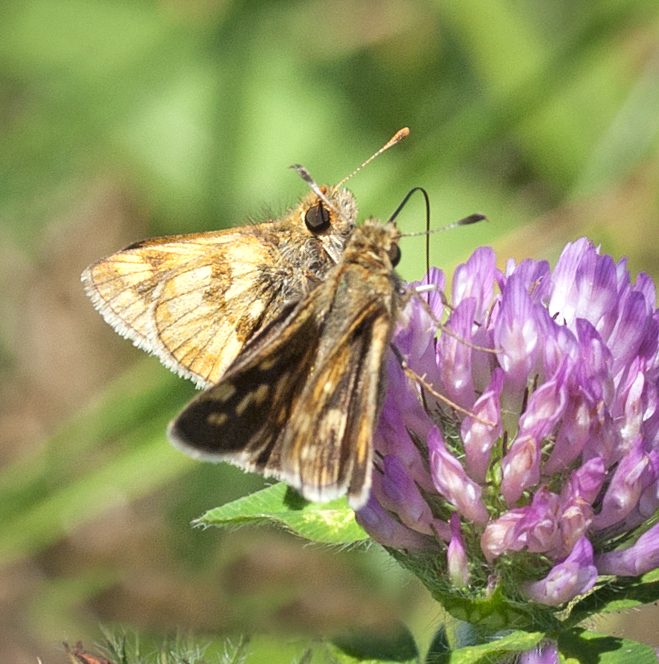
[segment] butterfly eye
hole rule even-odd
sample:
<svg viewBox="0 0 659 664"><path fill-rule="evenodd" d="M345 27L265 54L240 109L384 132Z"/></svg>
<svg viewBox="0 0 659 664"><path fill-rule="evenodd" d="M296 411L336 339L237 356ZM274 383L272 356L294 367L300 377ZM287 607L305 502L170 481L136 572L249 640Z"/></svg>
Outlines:
<svg viewBox="0 0 659 664"><path fill-rule="evenodd" d="M388 253L392 266L395 267L397 266L401 258L401 251L398 244L392 244L388 251Z"/></svg>
<svg viewBox="0 0 659 664"><path fill-rule="evenodd" d="M328 210L323 207L322 202L320 202L309 208L305 214L304 220L307 227L312 233L319 233L326 230L330 225L330 215Z"/></svg>

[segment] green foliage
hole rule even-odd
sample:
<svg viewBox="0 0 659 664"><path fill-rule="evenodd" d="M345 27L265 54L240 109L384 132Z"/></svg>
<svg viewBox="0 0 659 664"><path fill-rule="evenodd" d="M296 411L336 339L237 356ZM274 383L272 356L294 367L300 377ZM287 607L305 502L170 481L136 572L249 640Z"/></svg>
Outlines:
<svg viewBox="0 0 659 664"><path fill-rule="evenodd" d="M334 638L329 646L330 651L336 661L342 664L350 664L356 662L419 662L419 653L414 638L406 626L401 624L389 625L386 632L353 631Z"/></svg>
<svg viewBox="0 0 659 664"><path fill-rule="evenodd" d="M571 612L570 620L571 624L577 624L594 613L599 614L620 611L659 601L659 570L655 570L641 577L615 578L576 603Z"/></svg>
<svg viewBox="0 0 659 664"><path fill-rule="evenodd" d="M543 635L539 633L531 633L518 631L509 633L499 638L492 638L488 642L477 645L459 647L455 645L447 650L447 642L442 638L434 640L425 660L426 664L467 664L486 664L490 662L504 661L510 657L532 648L542 640Z"/></svg>
<svg viewBox="0 0 659 664"><path fill-rule="evenodd" d="M510 661L522 652L542 644L543 634L517 631L497 636L477 645L462 645L457 641L451 644L444 629L439 630L422 660L411 633L403 625L392 625L388 633L352 632L325 642L291 644L283 658L271 651L272 642L244 637L226 641L218 647L200 646L184 638L166 639L158 646L140 643L139 638L107 632L104 644L84 652L90 655L108 657L113 664L258 664L262 662L301 664L320 662L328 664L375 664L387 662L415 664L482 664ZM654 664L657 658L653 648L623 638L607 636L580 629L562 632L558 642L561 659L566 664L632 664Z"/></svg>
<svg viewBox="0 0 659 664"><path fill-rule="evenodd" d="M201 646L188 639L180 637L164 639L159 646L141 643L137 636L129 636L124 632L116 633L105 629L105 642L92 649L96 652L87 651L80 643L73 647L65 643L65 647L79 657L75 661L86 661L79 658L84 655L109 659L114 664L242 664L248 660L249 638L243 637L234 641L226 640L221 651L214 655L207 656L208 646Z"/></svg>
<svg viewBox="0 0 659 664"><path fill-rule="evenodd" d="M308 502L281 482L268 488L209 511L194 523L203 526L233 526L249 524L272 524L284 526L288 530L313 542L335 544L351 544L369 539L363 529L356 523L353 510L349 507L345 498L322 504Z"/></svg>
<svg viewBox="0 0 659 664"><path fill-rule="evenodd" d="M82 410L34 454L0 473L0 514L3 518L3 533L0 542L0 562L6 564L29 553L33 554L56 542L63 536L65 529L99 516L112 505L112 500L138 499L190 468L191 462L165 446L163 433L167 420L156 405L157 401L167 401L185 392L184 387L172 377L164 381L162 372L150 363L142 363L110 385L102 396ZM81 468L79 460L100 440L116 440L103 464L96 467ZM111 486L115 496L107 491Z"/></svg>
<svg viewBox="0 0 659 664"><path fill-rule="evenodd" d="M603 635L581 629L562 632L558 640L559 650L566 664L607 664L612 663L623 664L655 664L657 656L654 648L628 639Z"/></svg>

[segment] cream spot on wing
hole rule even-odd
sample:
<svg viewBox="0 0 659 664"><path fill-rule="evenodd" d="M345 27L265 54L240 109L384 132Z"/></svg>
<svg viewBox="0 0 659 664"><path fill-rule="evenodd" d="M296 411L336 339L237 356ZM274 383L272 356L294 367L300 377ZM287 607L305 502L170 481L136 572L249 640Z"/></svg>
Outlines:
<svg viewBox="0 0 659 664"><path fill-rule="evenodd" d="M235 411L238 416L242 415L248 407L252 401L254 397L254 393L250 392L240 401L236 407Z"/></svg>
<svg viewBox="0 0 659 664"><path fill-rule="evenodd" d="M260 300L255 300L249 308L249 314L254 318L259 318L261 315L265 307L264 303ZM273 284L269 284L270 288Z"/></svg>
<svg viewBox="0 0 659 664"><path fill-rule="evenodd" d="M333 432L342 432L343 425L345 421L345 414L344 410L337 408L329 410L323 417L321 426L318 433L319 438L324 438Z"/></svg>
<svg viewBox="0 0 659 664"><path fill-rule="evenodd" d="M269 388L267 384L261 384L253 393L254 402L258 405L260 405L265 401L267 397L269 392Z"/></svg>
<svg viewBox="0 0 659 664"><path fill-rule="evenodd" d="M303 437L307 435L312 422L310 414L306 413L300 413L297 417L296 425L297 429ZM316 445L304 445L299 447L300 460L306 461L315 456Z"/></svg>
<svg viewBox="0 0 659 664"><path fill-rule="evenodd" d="M194 308L204 303L204 289L209 286L212 280L212 267L208 264L195 269L191 269L181 272L167 282L163 290L162 314L163 318L170 316L175 319Z"/></svg>
<svg viewBox="0 0 659 664"><path fill-rule="evenodd" d="M254 284L252 280L247 281L239 279L234 279L231 284L227 289L225 293L225 301L237 301L239 302L245 299L245 297L250 295L250 291Z"/></svg>
<svg viewBox="0 0 659 664"><path fill-rule="evenodd" d="M226 401L232 397L236 392L236 388L232 383L228 382L217 384L217 386L213 389L213 398L222 401Z"/></svg>
<svg viewBox="0 0 659 664"><path fill-rule="evenodd" d="M252 241L248 241L244 237L242 241L225 247L224 261L232 267L232 277L231 284L225 294L225 300L228 301L234 298L241 300L249 294L258 278L259 271L255 268L258 264L267 263L271 260L266 249Z"/></svg>
<svg viewBox="0 0 659 664"><path fill-rule="evenodd" d="M207 420L209 424L220 427L224 425L228 421L229 417L226 413L212 413L208 416Z"/></svg>
<svg viewBox="0 0 659 664"><path fill-rule="evenodd" d="M277 359L276 357L273 357L262 361L259 365L259 369L262 371L267 371L271 369L276 363Z"/></svg>

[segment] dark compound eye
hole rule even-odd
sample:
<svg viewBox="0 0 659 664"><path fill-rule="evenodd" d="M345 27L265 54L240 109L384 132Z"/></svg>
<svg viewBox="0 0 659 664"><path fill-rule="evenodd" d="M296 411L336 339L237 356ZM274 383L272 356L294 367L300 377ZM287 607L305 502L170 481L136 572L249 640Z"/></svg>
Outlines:
<svg viewBox="0 0 659 664"><path fill-rule="evenodd" d="M392 244L388 251L388 254L393 267L397 266L401 258L401 251L398 244Z"/></svg>
<svg viewBox="0 0 659 664"><path fill-rule="evenodd" d="M330 214L328 210L324 208L322 202L320 202L309 208L305 214L304 220L307 227L312 233L319 233L324 231L330 226Z"/></svg>

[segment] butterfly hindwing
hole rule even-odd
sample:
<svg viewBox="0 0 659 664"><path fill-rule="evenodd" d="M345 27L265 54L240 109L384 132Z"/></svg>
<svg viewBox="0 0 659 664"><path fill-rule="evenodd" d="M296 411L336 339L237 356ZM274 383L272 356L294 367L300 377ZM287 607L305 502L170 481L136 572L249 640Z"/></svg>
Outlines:
<svg viewBox="0 0 659 664"><path fill-rule="evenodd" d="M175 445L193 456L216 461L228 461L249 470L264 472L270 458L270 454L288 420L312 367L315 354L313 339L318 338L312 308L308 303L288 308L249 343L220 382L194 399L170 426L169 435ZM274 467L270 475L279 476Z"/></svg>

